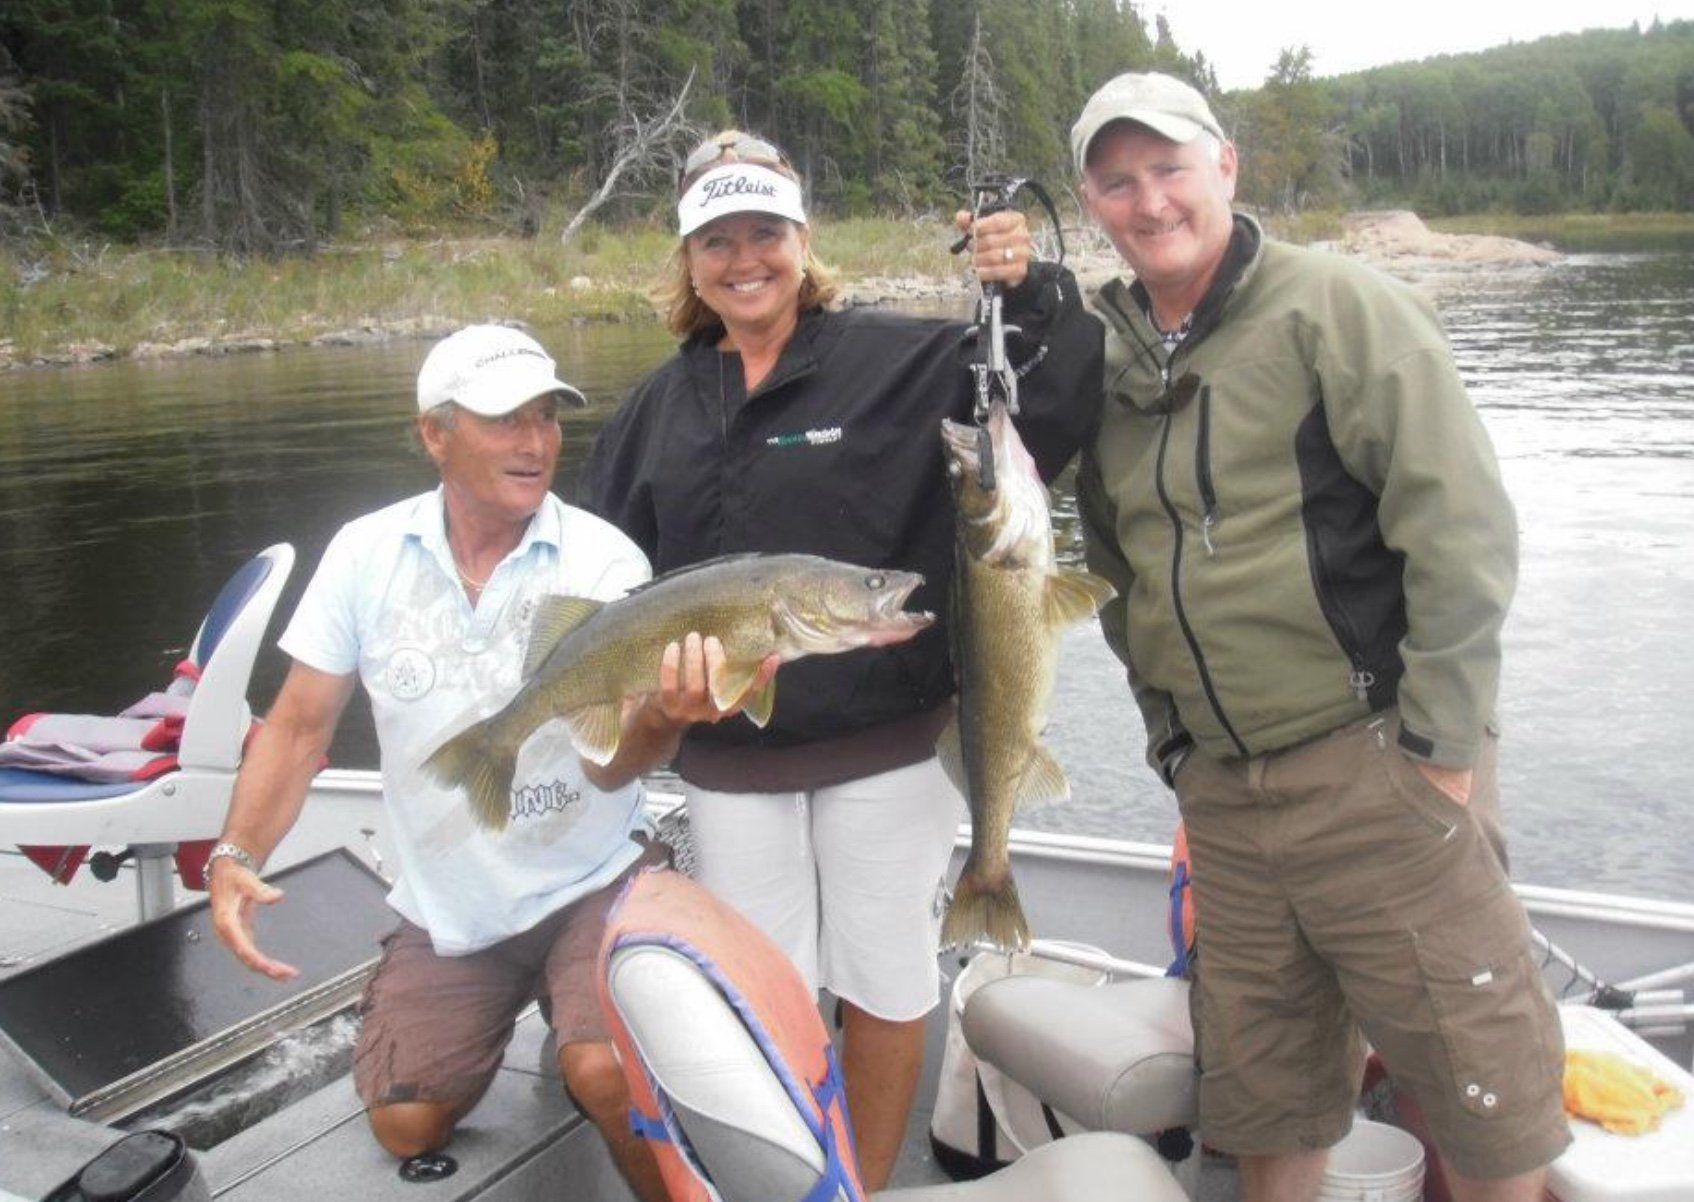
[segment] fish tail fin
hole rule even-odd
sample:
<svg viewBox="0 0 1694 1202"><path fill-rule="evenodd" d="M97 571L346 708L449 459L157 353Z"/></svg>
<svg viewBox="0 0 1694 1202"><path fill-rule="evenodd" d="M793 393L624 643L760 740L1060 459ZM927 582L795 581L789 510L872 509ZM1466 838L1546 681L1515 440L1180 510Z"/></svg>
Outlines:
<svg viewBox="0 0 1694 1202"><path fill-rule="evenodd" d="M424 761L423 768L427 775L443 788L462 788L469 794L472 815L483 828L502 831L509 823L512 785L515 774L518 748L500 739L495 718L474 724L445 742Z"/></svg>
<svg viewBox="0 0 1694 1202"><path fill-rule="evenodd" d="M997 879L991 879L967 863L956 884L942 927L941 944L948 947L967 946L985 937L1003 950L1024 950L1030 946L1030 933L1014 880L1009 872Z"/></svg>

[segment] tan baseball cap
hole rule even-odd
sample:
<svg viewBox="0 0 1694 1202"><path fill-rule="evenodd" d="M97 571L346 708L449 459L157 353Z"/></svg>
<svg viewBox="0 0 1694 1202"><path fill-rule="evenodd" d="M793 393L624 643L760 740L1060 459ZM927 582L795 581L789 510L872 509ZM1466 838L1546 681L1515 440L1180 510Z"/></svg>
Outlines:
<svg viewBox="0 0 1694 1202"><path fill-rule="evenodd" d="M1124 73L1110 79L1090 97L1071 131L1071 145L1078 173L1085 169L1088 151L1095 137L1112 121L1127 120L1141 124L1173 142L1188 143L1205 131L1226 142L1227 138L1202 94L1184 81L1161 73Z"/></svg>

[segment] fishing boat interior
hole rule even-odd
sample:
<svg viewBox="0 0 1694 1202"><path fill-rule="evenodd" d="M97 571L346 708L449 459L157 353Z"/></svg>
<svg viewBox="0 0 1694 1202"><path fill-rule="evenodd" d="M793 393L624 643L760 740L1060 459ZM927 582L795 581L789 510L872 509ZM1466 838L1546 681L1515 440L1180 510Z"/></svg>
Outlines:
<svg viewBox="0 0 1694 1202"><path fill-rule="evenodd" d="M149 768L146 780L89 780L58 763L0 767L0 1198L16 1199L471 1199L629 1199L599 1136L562 1089L544 1017L533 1007L522 1015L493 1085L441 1155L398 1163L371 1138L349 1076L358 997L392 917L384 902L392 855L375 772L327 769L318 775L302 819L272 856L269 877L287 896L259 917L260 939L303 971L285 984L246 971L216 943L203 895L204 847L217 836L248 724L247 682L293 554L278 546L243 566L210 609L165 716L130 719L171 734L174 762ZM1231 1160L1204 1149L1195 1132L1197 1090L1185 982L1170 975L1170 848L1153 844L1014 830L1013 869L1038 942L1029 952L944 951L947 991L930 1021L925 1073L893 1187L877 1197L906 1202L1097 1199L1227 1202L1238 1194ZM667 1132L724 1201L839 1197L817 1116L714 973L649 947L612 960L609 988L648 1076L668 1098ZM1612 1052L1693 1095L1694 904L1521 885L1547 982L1558 996L1570 1047ZM1574 1144L1554 1166L1549 1185L1558 1202L1684 1202L1694 1196L1694 1106L1686 1106L1634 1137L1577 1120ZM1395 1200L1440 1196L1438 1174L1413 1134L1411 1167L1338 1156L1331 1172L1379 1192L1334 1195ZM1415 1105L1370 1077L1356 1133L1417 1125ZM648 783L653 818L688 868L687 820L672 781ZM817 1039L828 1040L832 1003L811 1007Z"/></svg>

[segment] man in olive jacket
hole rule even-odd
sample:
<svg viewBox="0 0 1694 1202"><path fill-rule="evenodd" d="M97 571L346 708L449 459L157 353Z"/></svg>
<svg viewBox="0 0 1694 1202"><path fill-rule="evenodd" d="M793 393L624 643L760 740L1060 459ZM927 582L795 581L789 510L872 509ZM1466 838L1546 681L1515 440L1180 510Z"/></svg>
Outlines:
<svg viewBox="0 0 1694 1202"><path fill-rule="evenodd" d="M1101 618L1147 723L1149 762L1177 792L1192 852L1199 935L1195 998L1204 1139L1240 1158L1246 1202L1304 1202L1316 1196L1329 1150L1348 1130L1361 1068L1361 1032L1423 1109L1457 1200L1540 1200L1545 1165L1570 1141L1561 1106L1562 1043L1557 1016L1530 952L1527 921L1508 884L1496 793L1493 723L1503 622L1516 577L1516 523L1493 454L1430 305L1409 289L1358 264L1268 241L1255 221L1232 212L1237 156L1200 94L1167 75L1122 75L1092 96L1071 134L1086 205L1136 276L1106 285L1095 303L1107 326L1104 416L1078 481L1090 566L1119 588Z"/></svg>

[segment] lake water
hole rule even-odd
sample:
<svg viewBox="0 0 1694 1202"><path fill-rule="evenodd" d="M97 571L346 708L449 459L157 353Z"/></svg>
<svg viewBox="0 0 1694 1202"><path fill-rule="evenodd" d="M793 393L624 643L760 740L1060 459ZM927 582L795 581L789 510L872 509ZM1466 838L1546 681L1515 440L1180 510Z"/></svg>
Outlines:
<svg viewBox="0 0 1694 1202"><path fill-rule="evenodd" d="M1550 268L1430 278L1463 373L1499 451L1522 531L1522 579L1506 633L1501 774L1516 877L1530 882L1694 900L1694 853L1684 761L1694 749L1694 254L1688 248L1570 257ZM0 375L0 722L28 710L112 712L165 681L221 580L251 552L275 541L293 541L302 556L280 610L286 615L329 536L343 520L430 485L433 471L405 440L421 343ZM1174 803L1141 762L1142 730L1118 667L1091 626L1067 634L1050 738L1075 783L1073 800L1020 818L1033 828L1165 842L1175 822ZM568 497L594 432L632 382L669 352L670 339L653 324L542 329L540 336L593 403L568 417L560 491ZM331 757L339 767L375 764L368 714L351 713ZM1055 498L1062 547L1075 548L1074 504L1064 479ZM262 656L254 698L268 701L283 671L275 651Z"/></svg>

